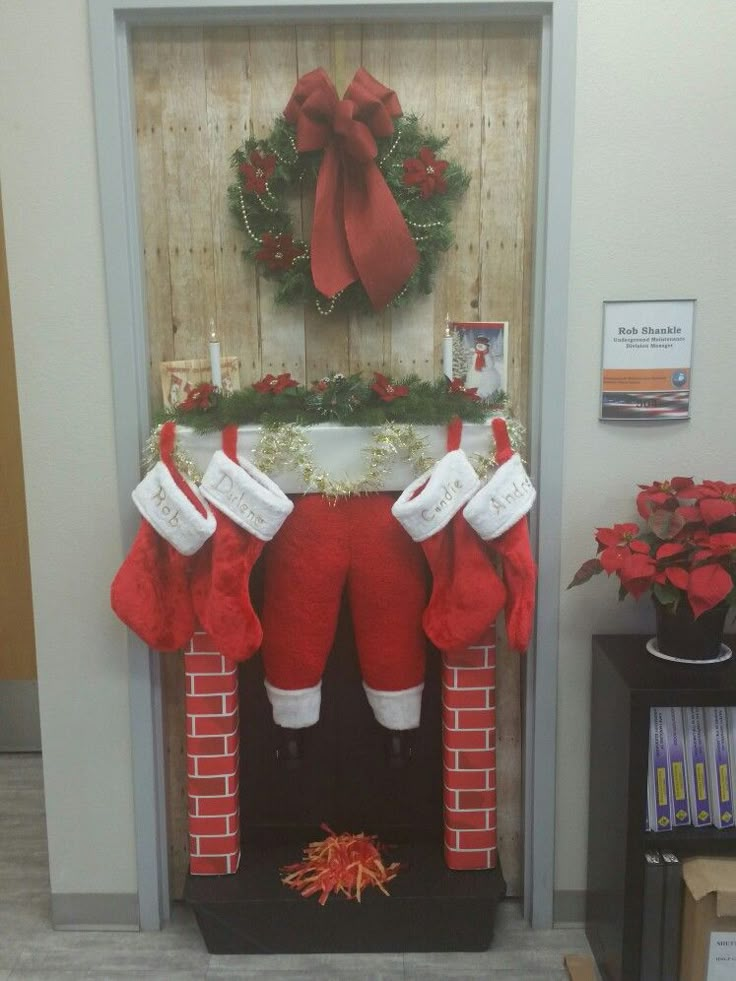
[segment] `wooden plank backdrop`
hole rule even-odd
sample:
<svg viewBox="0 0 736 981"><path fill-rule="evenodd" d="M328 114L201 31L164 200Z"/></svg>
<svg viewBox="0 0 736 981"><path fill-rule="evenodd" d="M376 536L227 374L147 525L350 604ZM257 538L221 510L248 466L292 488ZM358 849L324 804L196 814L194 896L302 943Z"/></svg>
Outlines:
<svg viewBox="0 0 736 981"><path fill-rule="evenodd" d="M432 378L439 374L445 313L457 320L509 320L508 386L516 415L527 419L539 37L535 24L480 22L456 24L328 24L201 28L140 28L132 36L135 110L150 352L150 385L154 407L161 404L159 361L206 357L210 323L215 324L224 355L239 357L243 387L270 372L290 371L298 380L311 381L330 371L383 371ZM446 155L461 162L473 179L455 215L455 245L443 259L432 294L405 309L369 315L335 314L324 318L314 310L276 307L271 284L242 259L243 232L228 211L226 190L233 177L229 163L232 151L249 135L266 136L284 106L299 75L322 65L342 93L360 64L396 92L405 111L416 112L431 131L450 136ZM499 849L511 896L521 892L521 753L522 707L520 660L501 643L498 660L498 797ZM171 896L180 897L187 864L182 661L165 657ZM292 202L299 229L308 232L313 207L307 192Z"/></svg>

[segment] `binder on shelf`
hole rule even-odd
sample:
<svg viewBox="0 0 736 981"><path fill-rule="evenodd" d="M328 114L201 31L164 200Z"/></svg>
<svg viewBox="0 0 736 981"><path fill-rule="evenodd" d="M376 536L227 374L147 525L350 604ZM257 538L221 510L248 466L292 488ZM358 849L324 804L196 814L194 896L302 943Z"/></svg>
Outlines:
<svg viewBox="0 0 736 981"><path fill-rule="evenodd" d="M650 828L655 831L671 831L673 821L671 784L668 763L664 716L665 709L653 706L650 710L650 750L648 779L651 791L648 799L652 802L649 817Z"/></svg>
<svg viewBox="0 0 736 981"><path fill-rule="evenodd" d="M728 728L728 714L726 708L707 706L705 710L706 729L707 765L709 779L712 820L714 825L719 828L733 828L736 824L734 813L732 783L732 768L730 758Z"/></svg>
<svg viewBox="0 0 736 981"><path fill-rule="evenodd" d="M668 763L672 801L672 824L674 828L690 825L691 820L685 774L684 729L682 709L673 705L663 710Z"/></svg>
<svg viewBox="0 0 736 981"><path fill-rule="evenodd" d="M663 981L678 981L679 976L681 937L683 881L681 864L678 857L672 852L662 851L664 891L662 921L662 946L660 976Z"/></svg>
<svg viewBox="0 0 736 981"><path fill-rule="evenodd" d="M699 706L689 706L682 709L685 734L686 781L692 824L697 827L709 826L713 823L711 813L708 775L706 761L705 717L703 708Z"/></svg>
<svg viewBox="0 0 736 981"><path fill-rule="evenodd" d="M644 853L644 884L642 918L640 978L650 981L659 981L661 976L662 954L662 936L664 893L664 864L658 851L649 850Z"/></svg>
<svg viewBox="0 0 736 981"><path fill-rule="evenodd" d="M730 706L727 708L729 745L731 765L732 785L731 784L732 797L736 802L736 706Z"/></svg>

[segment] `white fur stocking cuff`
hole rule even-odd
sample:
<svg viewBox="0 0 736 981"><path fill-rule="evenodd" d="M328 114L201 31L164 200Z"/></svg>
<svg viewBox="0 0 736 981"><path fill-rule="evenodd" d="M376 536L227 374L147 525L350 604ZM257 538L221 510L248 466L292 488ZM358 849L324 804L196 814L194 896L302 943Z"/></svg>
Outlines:
<svg viewBox="0 0 736 981"><path fill-rule="evenodd" d="M480 484L478 477L463 451L459 449L449 452L426 473L415 480L407 487L392 507L392 513L416 543L423 541L444 528L473 495Z"/></svg>
<svg viewBox="0 0 736 981"><path fill-rule="evenodd" d="M207 515L202 514L176 483L168 468L162 461L158 461L132 492L132 498L141 515L155 530L165 540L182 555L189 556L197 552L215 531L216 523L214 515L193 484L185 480L187 486L202 504Z"/></svg>
<svg viewBox="0 0 736 981"><path fill-rule="evenodd" d="M201 492L211 503L241 527L263 541L271 540L293 509L293 504L274 481L245 459L239 458L237 464L220 449L214 453L201 483Z"/></svg>
<svg viewBox="0 0 736 981"><path fill-rule="evenodd" d="M487 541L498 537L512 527L532 509L536 496L536 491L524 467L518 454L514 455L494 472L490 479L475 495L465 508L464 517L483 540Z"/></svg>

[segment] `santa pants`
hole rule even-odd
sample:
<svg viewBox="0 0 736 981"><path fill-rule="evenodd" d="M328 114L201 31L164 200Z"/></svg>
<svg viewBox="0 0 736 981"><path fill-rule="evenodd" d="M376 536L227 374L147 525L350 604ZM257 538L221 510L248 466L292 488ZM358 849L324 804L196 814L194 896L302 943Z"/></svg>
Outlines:
<svg viewBox="0 0 736 981"><path fill-rule="evenodd" d="M277 725L298 729L317 723L320 710L321 679L335 633L343 590L347 589L360 668L367 697L378 722L390 729L412 729L419 725L424 674L426 640L420 623L427 599L425 562L421 550L390 513L395 495L378 493L329 501L317 494L296 497L294 510L265 552L265 595L262 622L264 635L262 648L267 690Z"/></svg>

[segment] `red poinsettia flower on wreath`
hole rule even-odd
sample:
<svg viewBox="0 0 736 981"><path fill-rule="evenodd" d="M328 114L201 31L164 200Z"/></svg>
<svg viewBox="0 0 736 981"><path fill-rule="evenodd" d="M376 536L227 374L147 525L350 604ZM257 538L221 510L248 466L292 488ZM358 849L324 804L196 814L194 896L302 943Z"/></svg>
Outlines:
<svg viewBox="0 0 736 981"><path fill-rule="evenodd" d="M471 388L466 388L461 379L453 378L448 387L448 393L452 395L459 395L468 400L474 402L482 401L478 393L477 387Z"/></svg>
<svg viewBox="0 0 736 981"><path fill-rule="evenodd" d="M176 408L186 412L199 409L205 411L213 407L215 396L217 391L217 387L209 383L202 383L188 390L187 397L178 404Z"/></svg>
<svg viewBox="0 0 736 981"><path fill-rule="evenodd" d="M252 384L252 388L256 391L262 394L269 394L278 395L286 389L299 386L298 383L288 372L275 376L269 373L259 381Z"/></svg>
<svg viewBox="0 0 736 981"><path fill-rule="evenodd" d="M395 385L385 376L378 372L374 372L375 381L371 388L383 402L391 402L398 398L409 396L409 386Z"/></svg>
<svg viewBox="0 0 736 981"><path fill-rule="evenodd" d="M447 185L443 175L448 166L448 162L436 159L434 152L429 147L423 147L419 150L417 158L408 158L403 161L404 173L403 180L405 185L419 187L422 198L426 199L435 194L443 193L447 190Z"/></svg>
<svg viewBox="0 0 736 981"><path fill-rule="evenodd" d="M267 232L262 235L261 241L262 247L255 255L256 259L266 264L271 271L280 271L288 269L294 260L303 254L302 249L294 244L292 235L287 233L276 235Z"/></svg>
<svg viewBox="0 0 736 981"><path fill-rule="evenodd" d="M276 165L276 156L272 154L262 155L258 150L253 150L249 156L249 161L241 164L239 170L244 179L245 191L262 195L268 191L267 182L274 172Z"/></svg>

